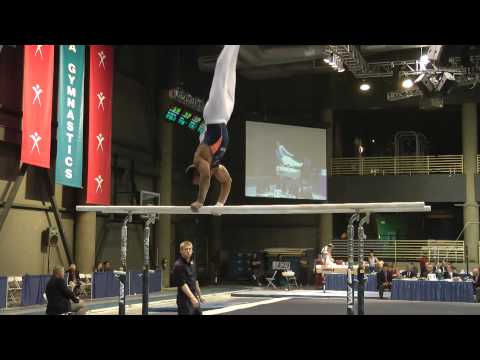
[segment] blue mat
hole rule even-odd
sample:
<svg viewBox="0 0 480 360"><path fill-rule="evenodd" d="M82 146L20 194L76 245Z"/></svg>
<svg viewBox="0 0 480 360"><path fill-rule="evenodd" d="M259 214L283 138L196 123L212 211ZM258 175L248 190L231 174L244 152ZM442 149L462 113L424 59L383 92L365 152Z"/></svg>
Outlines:
<svg viewBox="0 0 480 360"><path fill-rule="evenodd" d="M151 312L177 312L177 307L167 306L163 307L153 307L149 308L150 313ZM227 305L213 304L204 304L200 307L202 311L215 310L224 308Z"/></svg>

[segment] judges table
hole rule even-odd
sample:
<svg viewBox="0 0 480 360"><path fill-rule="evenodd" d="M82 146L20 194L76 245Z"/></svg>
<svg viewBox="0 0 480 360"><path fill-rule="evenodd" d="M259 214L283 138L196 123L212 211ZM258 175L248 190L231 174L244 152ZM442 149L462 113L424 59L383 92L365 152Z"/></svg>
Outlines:
<svg viewBox="0 0 480 360"><path fill-rule="evenodd" d="M427 301L456 302L474 302L473 286L471 281L460 282L450 281L408 280L401 279L397 280L393 280L392 287L391 300Z"/></svg>
<svg viewBox="0 0 480 360"><path fill-rule="evenodd" d="M7 305L8 284L8 278L6 277L0 276L0 309L3 308L5 308Z"/></svg>
<svg viewBox="0 0 480 360"><path fill-rule="evenodd" d="M326 281L325 288L327 290L347 290L347 275L340 273L325 273L325 283ZM365 288L365 291L377 291L376 274L365 274L368 276ZM356 276L354 276L354 288L358 288L357 283Z"/></svg>

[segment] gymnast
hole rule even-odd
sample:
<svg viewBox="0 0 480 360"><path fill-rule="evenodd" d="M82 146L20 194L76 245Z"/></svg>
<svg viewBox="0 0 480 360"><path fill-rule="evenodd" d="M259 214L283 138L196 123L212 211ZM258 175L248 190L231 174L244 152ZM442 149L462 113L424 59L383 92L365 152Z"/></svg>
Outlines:
<svg viewBox="0 0 480 360"><path fill-rule="evenodd" d="M240 45L225 45L217 60L208 102L205 104L204 115L206 130L200 136L200 143L195 152L193 162L185 171L190 181L199 187L196 201L190 205L193 211L198 211L204 204L210 185L211 177L214 176L219 182L221 187L219 196L216 206L223 206L226 202L230 192L232 180L228 170L220 163L226 152L229 141L227 126L234 108L235 99L236 71L237 62Z"/></svg>

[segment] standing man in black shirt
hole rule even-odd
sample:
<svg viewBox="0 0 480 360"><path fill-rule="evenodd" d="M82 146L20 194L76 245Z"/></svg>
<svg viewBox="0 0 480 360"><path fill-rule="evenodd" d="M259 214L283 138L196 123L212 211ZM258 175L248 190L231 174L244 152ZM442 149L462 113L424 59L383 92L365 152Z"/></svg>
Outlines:
<svg viewBox="0 0 480 360"><path fill-rule="evenodd" d="M199 284L197 280L197 275L195 266L192 259L193 246L190 241L185 241L180 244L180 252L181 256L175 263L173 271L173 278L174 282L177 287L177 299L178 315L201 315L200 304L205 302L205 300L202 296Z"/></svg>

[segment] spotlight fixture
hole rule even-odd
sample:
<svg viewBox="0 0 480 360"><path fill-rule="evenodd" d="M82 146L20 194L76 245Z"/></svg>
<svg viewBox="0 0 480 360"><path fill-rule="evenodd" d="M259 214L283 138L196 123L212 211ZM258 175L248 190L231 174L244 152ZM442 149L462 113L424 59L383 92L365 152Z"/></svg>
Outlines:
<svg viewBox="0 0 480 360"><path fill-rule="evenodd" d="M338 68L339 69L337 70L340 74L341 73L345 71L345 68L343 62L340 62Z"/></svg>
<svg viewBox="0 0 480 360"><path fill-rule="evenodd" d="M429 59L428 55L427 54L420 56L419 65L420 71L424 71L428 69L430 70L433 69L433 66Z"/></svg>
<svg viewBox="0 0 480 360"><path fill-rule="evenodd" d="M448 66L449 62L448 59L448 55L446 51L447 46L441 45L433 45L428 48L427 54L429 62L437 66L437 67L442 66Z"/></svg>
<svg viewBox="0 0 480 360"><path fill-rule="evenodd" d="M335 55L332 53L329 54L331 55L323 60L327 63L327 64L332 65L335 63Z"/></svg>
<svg viewBox="0 0 480 360"><path fill-rule="evenodd" d="M413 82L410 78L405 78L407 79L404 79L402 83L402 87L405 89L411 89L409 88L413 87L414 83Z"/></svg>
<svg viewBox="0 0 480 360"><path fill-rule="evenodd" d="M360 88L361 91L366 92L370 90L371 89L371 85L367 82L364 79L361 84L359 88Z"/></svg>
<svg viewBox="0 0 480 360"><path fill-rule="evenodd" d="M431 77L424 73L419 76L415 81L415 83L424 96L431 96L435 88L435 86L433 82L432 81L432 77Z"/></svg>
<svg viewBox="0 0 480 360"><path fill-rule="evenodd" d="M453 74L448 72L444 72L441 77L437 87L437 91L441 93L442 95L446 95L449 94L456 84L454 75Z"/></svg>

